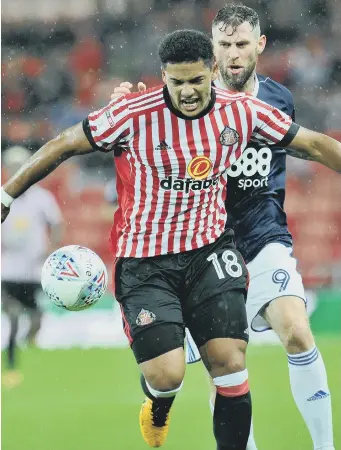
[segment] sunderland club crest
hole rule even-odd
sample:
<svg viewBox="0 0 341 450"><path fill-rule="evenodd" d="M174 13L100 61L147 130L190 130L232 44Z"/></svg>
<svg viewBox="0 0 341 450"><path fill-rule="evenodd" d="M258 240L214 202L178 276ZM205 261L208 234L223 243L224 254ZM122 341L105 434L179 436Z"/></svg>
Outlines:
<svg viewBox="0 0 341 450"><path fill-rule="evenodd" d="M138 315L136 319L136 324L139 326L143 326L148 325L152 323L156 320L156 317L154 313L148 310L142 308Z"/></svg>
<svg viewBox="0 0 341 450"><path fill-rule="evenodd" d="M221 133L220 136L219 140L221 145L226 146L230 146L236 144L239 140L239 133L235 130L229 127L230 126L225 126L225 127Z"/></svg>

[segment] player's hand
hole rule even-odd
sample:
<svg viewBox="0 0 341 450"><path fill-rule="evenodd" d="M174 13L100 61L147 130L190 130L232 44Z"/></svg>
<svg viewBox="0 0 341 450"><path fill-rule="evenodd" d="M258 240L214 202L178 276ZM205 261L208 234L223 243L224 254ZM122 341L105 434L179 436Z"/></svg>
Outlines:
<svg viewBox="0 0 341 450"><path fill-rule="evenodd" d="M1 222L2 224L5 220L8 214L9 214L10 208L5 206L6 205L1 204Z"/></svg>
<svg viewBox="0 0 341 450"><path fill-rule="evenodd" d="M119 86L114 89L114 93L111 96L111 100L114 100L118 98L127 94L131 93L131 90L133 87L132 83L128 82L122 82ZM138 88L138 92L144 92L147 88L145 84L141 82L139 82L137 86Z"/></svg>

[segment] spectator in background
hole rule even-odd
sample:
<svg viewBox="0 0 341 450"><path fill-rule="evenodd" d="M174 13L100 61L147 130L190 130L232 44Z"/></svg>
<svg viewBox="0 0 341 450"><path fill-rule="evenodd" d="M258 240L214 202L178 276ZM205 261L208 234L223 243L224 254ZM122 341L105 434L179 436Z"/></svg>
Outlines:
<svg viewBox="0 0 341 450"><path fill-rule="evenodd" d="M105 187L105 193L104 191L105 198L109 203L116 206L117 204L117 199L116 182L116 178L114 178L109 181L108 182Z"/></svg>
<svg viewBox="0 0 341 450"><path fill-rule="evenodd" d="M328 85L330 78L332 67L332 58L330 53L326 49L323 40L317 35L310 35L305 40L304 45L299 45L290 52L289 57L291 66L290 71L293 82L300 84L304 84L305 89L315 89L318 87L324 87Z"/></svg>
<svg viewBox="0 0 341 450"><path fill-rule="evenodd" d="M62 129L72 126L83 118L90 105L102 104L97 97L97 84L111 81L113 74L124 79L141 79L142 74L147 85L159 84L159 69L155 55L155 45L164 34L176 28L209 28L216 11L221 7L221 0L130 0L87 1L81 8L77 7L77 0L69 0L69 7L60 18L57 12L61 6L52 4L43 11L36 11L32 22L32 0L27 7L25 0L17 0L22 7L14 8L10 1L3 12L2 48L3 52L2 71L3 140L14 144L28 138L26 144L31 146L31 137L12 139L8 122L20 121L23 125L34 117L34 122L48 121L51 126L43 138L48 140ZM339 128L337 111L333 116L332 106L319 95L321 86L328 89L331 98L341 94L340 60L340 0L292 0L285 2L278 0L248 0L248 6L260 8L262 22L269 40L267 50L261 58L259 70L292 89L296 99L296 114L303 126L315 129ZM11 26L16 16L16 27Z"/></svg>
<svg viewBox="0 0 341 450"><path fill-rule="evenodd" d="M118 199L116 187L116 177L114 177L106 183L104 192L104 196L107 203L102 206L102 210L101 214L102 218L106 221L112 221L113 217L118 205L117 200Z"/></svg>
<svg viewBox="0 0 341 450"><path fill-rule="evenodd" d="M10 329L8 345L6 353L7 363L7 369L3 374L3 385L7 387L14 387L23 380L22 374L17 370L16 349L16 341L19 319L22 312L28 313L30 317L30 327L25 338L32 343L40 327L42 314L36 302L36 293L40 287L40 280L41 268L47 255L58 246L61 241L62 231L62 218L60 210L53 195L48 191L39 186L34 186L20 197L12 209L7 221L2 228L2 288L3 310L7 313L10 323ZM9 176L16 172L21 165L30 157L31 153L26 147L15 146L6 150L3 155L3 165Z"/></svg>

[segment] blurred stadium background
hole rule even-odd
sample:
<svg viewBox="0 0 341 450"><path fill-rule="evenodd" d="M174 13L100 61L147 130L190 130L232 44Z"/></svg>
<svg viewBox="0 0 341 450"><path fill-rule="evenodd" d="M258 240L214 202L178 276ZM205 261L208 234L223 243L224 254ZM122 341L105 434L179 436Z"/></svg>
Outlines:
<svg viewBox="0 0 341 450"><path fill-rule="evenodd" d="M2 8L2 151L14 144L27 146L33 152L61 130L83 119L89 111L106 103L114 87L124 80L147 82L148 86L161 83L156 53L158 41L164 34L177 28L197 28L209 31L212 18L224 2L219 0L3 0ZM85 313L67 313L51 306L42 295L39 300L45 312L43 326L38 337L38 348L22 348L20 363L25 379L19 387L2 392L2 442L4 450L114 449L131 450L146 447L139 435L137 416L142 395L139 390L138 373L122 332L118 310L109 292L98 306ZM275 79L291 89L296 99L296 122L341 140L341 1L335 0L244 0L245 4L255 8L260 15L262 28L268 39L267 49L261 58L258 71ZM288 157L286 206L290 228L295 240L294 249L309 297L312 326L325 359L333 395L336 448L341 448L341 392L339 382L341 369L341 176L318 165ZM111 260L107 239L115 206L114 171L111 155L96 154L66 163L42 183L54 193L62 209L66 225L63 244L77 243L90 247L101 255L110 270ZM271 332L260 337L251 336L255 344L249 349L249 369L253 391L256 439L261 450L311 449L308 434L290 395L284 350L275 345ZM172 429L165 449L213 449L204 372L200 364L188 369L184 389L174 408ZM8 324L2 315L2 349L6 344ZM28 326L23 317L21 332ZM2 170L2 184L6 178L6 172Z"/></svg>

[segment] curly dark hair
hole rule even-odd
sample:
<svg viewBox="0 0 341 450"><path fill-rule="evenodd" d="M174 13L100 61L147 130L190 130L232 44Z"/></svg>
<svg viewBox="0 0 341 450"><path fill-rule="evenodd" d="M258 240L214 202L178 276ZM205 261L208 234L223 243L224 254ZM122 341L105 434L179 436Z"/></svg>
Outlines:
<svg viewBox="0 0 341 450"><path fill-rule="evenodd" d="M213 46L210 37L205 33L195 30L178 30L166 35L161 41L158 52L162 65L165 66L169 63L192 63L201 60L203 61L205 65L212 67L214 60Z"/></svg>
<svg viewBox="0 0 341 450"><path fill-rule="evenodd" d="M259 17L257 13L254 9L248 7L242 4L238 4L230 3L225 6L219 10L212 23L212 27L219 26L221 31L226 31L226 28L232 26L232 34L236 31L237 27L246 22L250 23L252 30L259 25Z"/></svg>

